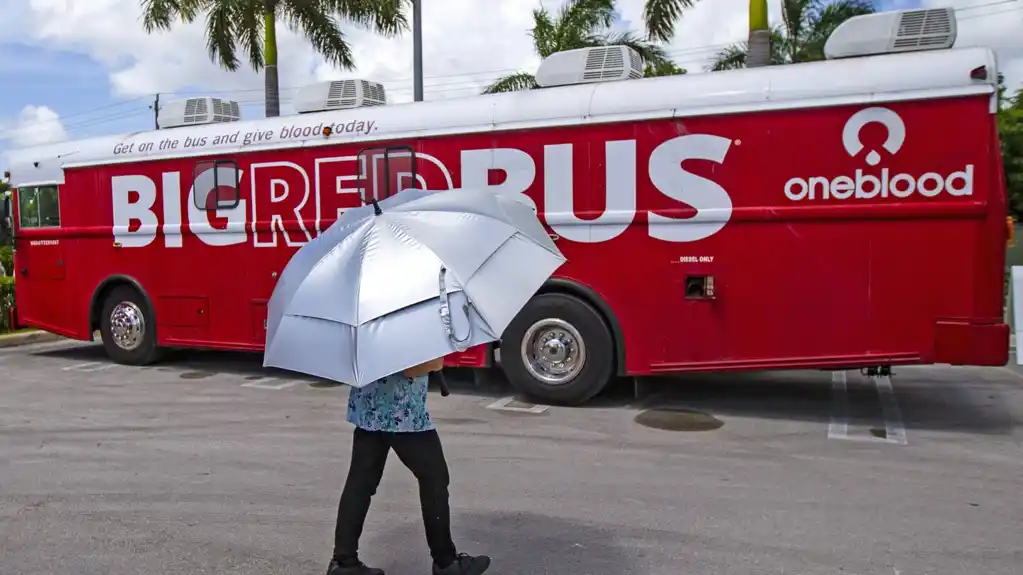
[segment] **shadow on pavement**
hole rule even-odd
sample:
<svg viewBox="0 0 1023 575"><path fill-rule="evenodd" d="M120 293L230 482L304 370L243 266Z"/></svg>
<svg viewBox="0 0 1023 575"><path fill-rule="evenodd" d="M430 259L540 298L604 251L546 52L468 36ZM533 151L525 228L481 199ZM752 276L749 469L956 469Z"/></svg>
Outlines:
<svg viewBox="0 0 1023 575"><path fill-rule="evenodd" d="M1007 371L994 368L958 367L929 368L916 367L900 369L892 380L900 406L904 422L908 428L926 429L995 435L1011 435L1014 428L1023 424L1023 382Z"/></svg>
<svg viewBox="0 0 1023 575"><path fill-rule="evenodd" d="M715 373L655 378L650 378L647 383L648 399L643 403L644 408L683 408L699 410L717 415L829 423L839 399L833 396L830 371L778 371L770 372ZM891 379L902 422L906 428L999 435L1010 435L1013 427L1023 420L1023 413L1015 411L1005 395L1020 387L1011 381L1012 375L996 369L930 366L895 368ZM872 379L850 370L847 374L845 401L849 423L863 422L884 425L880 392Z"/></svg>
<svg viewBox="0 0 1023 575"><path fill-rule="evenodd" d="M828 423L835 408L830 371L792 371L708 373L642 378L642 408L675 407L699 410L718 415ZM1014 426L1023 424L1023 410L1006 395L1023 387L1023 380L1005 370L994 368L955 368L944 366L896 367L892 382L904 425L908 428L1001 435L1010 434ZM200 379L219 373L231 374L252 380L268 377L307 380L312 387L329 388L343 386L290 372L263 368L259 353L181 350L171 352L153 369L179 373L182 379ZM480 371L464 368L448 368L445 372L452 394L491 398L516 395L498 368ZM849 421L872 421L883 425L880 396L873 380L848 371L846 399ZM635 404L632 378L615 380L599 395L577 409L600 408L621 408ZM54 357L83 362L108 361L101 345L82 345L35 352L36 357Z"/></svg>
<svg viewBox="0 0 1023 575"><path fill-rule="evenodd" d="M492 557L493 563L488 573L550 573L560 575L583 575L639 573L640 556L637 552L624 546L622 540L643 538L643 533L623 534L620 526L612 530L561 518L531 513L456 513L453 517L453 529L458 550L473 554L486 554ZM389 573L428 573L430 559L421 522L406 524L367 536L361 547L375 557L386 557L379 566Z"/></svg>
<svg viewBox="0 0 1023 575"><path fill-rule="evenodd" d="M267 377L307 381L310 386L318 388L341 388L343 384L323 380L297 373L262 366L262 353L207 350L169 350L161 361L149 367L160 371L178 373L183 380L201 380L219 373L233 375L253 381ZM463 394L497 398L510 394L508 385L497 369L485 377L474 374L474 370L462 368L447 368L445 374L452 394ZM85 344L33 352L33 356L84 362L101 362L106 363L110 361L101 345L95 344L91 345Z"/></svg>
<svg viewBox="0 0 1023 575"><path fill-rule="evenodd" d="M642 405L647 408L670 407L676 406L708 411L716 414L755 417L759 418L816 421L826 421L830 418L831 394L831 376L827 372L747 372L692 374L644 379L646 401ZM850 404L861 403L859 395L864 391L857 386L850 386Z"/></svg>

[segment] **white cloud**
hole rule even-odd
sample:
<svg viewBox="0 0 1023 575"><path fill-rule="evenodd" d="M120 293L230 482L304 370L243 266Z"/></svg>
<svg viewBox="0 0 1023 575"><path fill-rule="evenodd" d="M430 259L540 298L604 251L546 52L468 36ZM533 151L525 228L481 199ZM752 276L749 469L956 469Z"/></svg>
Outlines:
<svg viewBox="0 0 1023 575"><path fill-rule="evenodd" d="M29 20L11 28L31 31L27 40L55 48L85 53L108 66L113 90L118 96L135 96L202 88L209 90L236 90L232 97L244 101L261 101L263 80L246 65L237 73L226 72L210 62L206 48L203 22L177 26L170 32L146 34L141 24L139 0L30 0ZM486 82L497 77L500 71L537 65L527 34L533 9L539 0L510 0L482 3L465 0L436 0L424 3L424 64L428 98L477 93ZM388 40L350 25L346 31L359 67L357 72L342 72L328 67L301 36L280 25L278 31L281 87L292 88L320 80L347 77L367 77L385 82L394 101L412 100L412 32L405 32L402 38Z"/></svg>
<svg viewBox="0 0 1023 575"><path fill-rule="evenodd" d="M139 0L25 0L25 4L0 16L0 25L16 34L11 40L39 43L54 49L70 50L86 54L108 66L112 88L120 97L199 90L232 90L230 96L247 104L261 101L263 78L246 67L238 73L225 72L208 60L202 22L177 26L172 32L149 35L142 29ZM520 69L533 70L538 64L528 33L532 10L541 0L504 0L500 2L471 0L432 0L424 3L424 49L426 97L430 99L472 95L498 76ZM392 102L412 100L412 52L410 31L399 39L385 39L350 26L349 35L359 67L358 72L342 72L325 65L300 35L282 28L278 33L282 88L293 88L319 80L352 77L366 77L385 82ZM748 0L700 0L684 17L668 50L681 66L700 73L719 49L746 38ZM962 7L959 45L986 44L998 49L1003 71L1012 85L1023 83L1023 34L1018 33L1023 15L1014 4L971 8L994 0L922 0L927 4ZM635 29L642 31L642 0L618 0L618 8ZM780 22L780 0L770 0L772 21ZM291 113L287 100L292 91L283 90L283 113ZM560 4L561 0L544 0L549 9ZM983 15L1010 8L1018 9L993 16Z"/></svg>
<svg viewBox="0 0 1023 575"><path fill-rule="evenodd" d="M16 147L25 147L57 142L65 140L68 136L58 114L47 106L26 105L20 112L14 121L0 125L0 139L9 141Z"/></svg>

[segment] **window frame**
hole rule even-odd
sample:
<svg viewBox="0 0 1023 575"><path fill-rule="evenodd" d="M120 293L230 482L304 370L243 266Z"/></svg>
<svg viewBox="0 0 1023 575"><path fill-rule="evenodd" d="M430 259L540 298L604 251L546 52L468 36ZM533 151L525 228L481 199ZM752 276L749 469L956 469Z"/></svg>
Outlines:
<svg viewBox="0 0 1023 575"><path fill-rule="evenodd" d="M195 208L208 212L233 209L239 206L241 200L240 179L238 163L233 159L228 158L198 159L193 166L192 177L192 203ZM223 165L233 168L235 176L233 187L235 191L235 198L232 204L222 204L220 199L219 170ZM196 180L199 175L211 169L213 170L213 188L203 197L204 201L201 206L198 202ZM208 207L208 200L211 192L215 199L214 207ZM212 165L201 170L199 168Z"/></svg>
<svg viewBox="0 0 1023 575"><path fill-rule="evenodd" d="M17 197L17 207L18 211L17 226L19 230L49 230L60 229L62 226L60 188L59 184L45 184L26 186L20 187L16 189ZM44 225L44 220L41 208L42 204L39 200L40 191L46 191L53 190L56 206L56 225ZM35 195L36 205L36 211L35 215L37 219L36 225L26 226L24 222L25 212L23 208L23 200L26 192L30 192Z"/></svg>
<svg viewBox="0 0 1023 575"><path fill-rule="evenodd" d="M380 200L385 199L399 192L391 193L391 171L390 160L394 152L407 152L411 168L411 176L414 182L418 183L417 156L415 149L410 145L393 145L391 146L373 146L360 149L356 156L358 173L357 180L361 198L364 205L371 203L369 191L367 184L371 181L368 176L372 174L376 179L375 165L371 165L375 158L382 154L384 160L384 180L386 187ZM396 158L406 159L406 156L397 156Z"/></svg>

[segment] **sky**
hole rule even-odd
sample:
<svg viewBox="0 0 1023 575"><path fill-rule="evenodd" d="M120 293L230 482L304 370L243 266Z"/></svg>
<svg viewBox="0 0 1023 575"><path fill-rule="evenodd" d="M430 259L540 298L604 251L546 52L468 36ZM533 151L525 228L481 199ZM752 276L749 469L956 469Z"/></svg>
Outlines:
<svg viewBox="0 0 1023 575"><path fill-rule="evenodd" d="M201 21L190 25L179 24L170 32L147 34L142 26L140 0L5 0L0 19L0 111L0 153L7 149L65 140L154 128L153 100L158 92L163 102L202 95L230 98L242 104L243 119L262 118L262 76L246 66L234 73L220 69L208 59ZM471 96L500 76L519 70L534 72L540 60L533 52L529 34L531 12L541 0L423 0L425 98L429 100ZM280 26L278 33L283 115L295 113L289 102L298 87L325 80L360 77L384 83L390 102L412 101L412 34L395 39L383 38L353 26L346 29L359 69L345 72L328 66L300 36ZM1023 0L876 0L878 9L955 6L960 29L956 46L988 45L997 51L999 65L1013 91L1023 85ZM678 65L700 74L718 51L746 37L748 0L699 0L685 14L667 51ZM618 0L619 28L642 31L642 0ZM769 0L771 23L781 23L781 0ZM543 0L549 10L565 0Z"/></svg>

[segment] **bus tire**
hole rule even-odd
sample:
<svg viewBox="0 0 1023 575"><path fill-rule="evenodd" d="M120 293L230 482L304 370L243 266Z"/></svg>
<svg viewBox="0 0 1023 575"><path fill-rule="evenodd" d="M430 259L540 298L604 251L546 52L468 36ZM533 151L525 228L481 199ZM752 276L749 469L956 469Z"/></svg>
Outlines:
<svg viewBox="0 0 1023 575"><path fill-rule="evenodd" d="M150 364L158 359L158 350L156 344L155 316L146 299L134 287L123 285L115 288L110 292L104 301L100 318L100 330L103 344L107 354L114 362L125 365L141 366Z"/></svg>
<svg viewBox="0 0 1023 575"><path fill-rule="evenodd" d="M548 293L533 297L508 326L501 338L501 366L513 387L528 396L550 403L573 405L583 404L604 389L614 374L614 343L612 334L599 312L581 299L563 293Z"/></svg>

